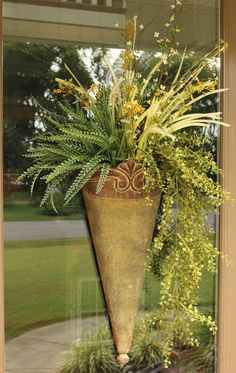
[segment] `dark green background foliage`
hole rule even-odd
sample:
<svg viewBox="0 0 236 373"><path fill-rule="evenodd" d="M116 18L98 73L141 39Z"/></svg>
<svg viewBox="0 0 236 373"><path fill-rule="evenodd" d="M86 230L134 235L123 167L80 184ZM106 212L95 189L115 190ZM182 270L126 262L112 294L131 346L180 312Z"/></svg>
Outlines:
<svg viewBox="0 0 236 373"><path fill-rule="evenodd" d="M68 78L68 74L64 67L64 63L68 64L84 86L88 87L92 82L91 74L82 59L78 52L78 48L69 46L58 46L27 42L18 43L12 42L6 42L4 45L4 166L5 172L21 172L28 165L28 161L22 157L28 148L32 137L36 134L42 132L42 126L37 126L36 118L39 113L34 106L32 100L32 96L38 100L44 107L53 109L56 103L52 99L51 95L52 89L56 87L55 77ZM99 50L96 57L99 60Z"/></svg>

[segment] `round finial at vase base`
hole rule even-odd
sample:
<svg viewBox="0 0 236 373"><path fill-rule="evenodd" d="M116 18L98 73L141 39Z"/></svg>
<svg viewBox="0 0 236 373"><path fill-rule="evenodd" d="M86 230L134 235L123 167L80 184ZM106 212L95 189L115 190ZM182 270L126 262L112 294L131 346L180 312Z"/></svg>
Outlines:
<svg viewBox="0 0 236 373"><path fill-rule="evenodd" d="M120 367L124 367L129 361L129 356L126 354L118 354L117 356L117 360L118 364Z"/></svg>

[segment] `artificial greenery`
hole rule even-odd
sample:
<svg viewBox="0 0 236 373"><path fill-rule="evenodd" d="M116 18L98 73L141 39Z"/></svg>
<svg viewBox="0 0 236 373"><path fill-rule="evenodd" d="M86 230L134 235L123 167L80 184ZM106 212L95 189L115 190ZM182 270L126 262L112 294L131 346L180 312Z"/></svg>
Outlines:
<svg viewBox="0 0 236 373"><path fill-rule="evenodd" d="M138 27L136 17L126 21L125 43L127 48L120 53L120 68L117 74L107 58L106 61L112 77L112 84L99 83L91 85L87 91L66 65L71 77L69 80L57 79L58 87L53 93L64 96L64 101L58 103L58 111L53 113L44 111L43 120L50 126L46 132L35 139L27 155L34 163L20 176L32 178L32 191L37 178L43 179L48 187L41 202L43 206L49 199L56 210L53 199L54 193L66 180L71 182L65 194L65 204L69 203L79 192L94 173L100 169L100 179L97 186L97 194L101 191L111 168L117 166L121 162L131 159L143 164L146 193L158 187L162 192L162 202L156 232L147 262L147 268L161 278L161 294L160 303L162 319L159 324L165 323L165 338L160 349L165 366L169 364L172 348L178 342L184 345L197 346L199 342L192 332L192 323L205 324L214 335L217 327L211 316L201 314L197 307L197 293L203 270L216 271L215 263L219 253L213 243L213 229L205 223L208 212L216 212L226 195L217 180L220 171L208 149L211 142L207 129L203 135L197 128L202 127L209 128L213 125L227 125L221 121L219 112L196 112L196 103L225 90L217 88L217 78L214 71L210 77L200 79L201 74L205 69L211 70L211 66L226 46L222 41L201 59L188 59L188 69L183 65L189 54L185 51L180 55L176 46L168 46L167 37L156 64L144 78L138 70L138 56L135 51L135 44ZM168 68L171 72L178 62L171 84L165 85ZM159 33L155 33L155 37L159 38ZM178 2L171 4L176 7Z"/></svg>
<svg viewBox="0 0 236 373"><path fill-rule="evenodd" d="M108 329L103 327L94 335L83 337L83 339L73 344L71 348L66 355L65 361L61 365L59 369L59 373L98 373L96 372L106 373L108 372L119 373L120 371L119 367L115 358L115 350L114 346L112 342L111 335Z"/></svg>
<svg viewBox="0 0 236 373"><path fill-rule="evenodd" d="M84 337L76 342L72 345L59 369L60 373L91 373L104 372L115 373L122 372L115 358L116 353L111 334L108 328L104 326L93 335ZM161 362L160 344L157 338L156 332L148 330L143 324L138 324L136 327L133 338L132 348L130 352L130 363L132 367L132 371L136 371L139 369L144 369L152 364ZM130 370L126 367L124 371Z"/></svg>
<svg viewBox="0 0 236 373"><path fill-rule="evenodd" d="M122 369L119 367L115 358L115 348L112 339L111 333L107 326L101 327L95 334L81 337L83 338L74 342L66 354L63 362L59 364L58 373L85 373L89 372L93 373L102 372L106 373L131 372L143 373L153 371L165 371L162 362L162 344L165 343L166 336L168 332L166 327L167 323L171 323L170 319L164 326L160 326L161 319L159 312L138 323L135 328L132 346L130 353L130 360L129 365ZM212 372L214 365L214 341L205 327L195 331L202 343L200 347L190 347L184 348L176 342L171 352L171 365L173 368L178 367L182 373Z"/></svg>
<svg viewBox="0 0 236 373"><path fill-rule="evenodd" d="M191 322L207 325L212 332L216 333L216 327L212 317L201 314L197 307L197 291L199 287L203 270L216 273L216 262L219 252L214 246L213 231L212 227L206 223L207 213L216 212L225 195L219 184L208 175L218 174L219 170L213 159L212 154L204 149L204 144L210 140L205 136L193 132L189 134L183 133L174 142L166 139L159 143L157 148L155 143L148 143L151 154L147 159L148 163L155 153L156 159L152 159L154 172L157 165L158 178L161 169L163 173L159 185L164 194L160 213L161 217L149 256L147 265L156 275L161 277L161 289L160 304L162 311L163 320L172 318L172 323L167 325L169 329L169 335L163 348L164 355L168 357L168 353L176 340L182 341L189 345L198 345L199 341L194 337L191 326ZM153 183L155 178L150 181Z"/></svg>
<svg viewBox="0 0 236 373"><path fill-rule="evenodd" d="M83 202L81 194L78 198L71 200L65 207L64 204L64 198L63 196L60 192L58 195L54 197L54 202L57 207L57 214L51 205L50 201L48 201L44 204L42 214L48 216L67 216L71 215L80 214L80 216L85 216ZM39 205L40 201L38 201L37 206Z"/></svg>

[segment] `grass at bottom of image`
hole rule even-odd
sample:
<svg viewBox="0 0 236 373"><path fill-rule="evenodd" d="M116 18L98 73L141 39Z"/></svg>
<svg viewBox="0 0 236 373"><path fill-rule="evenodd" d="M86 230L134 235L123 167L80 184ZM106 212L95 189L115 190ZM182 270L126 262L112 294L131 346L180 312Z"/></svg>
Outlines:
<svg viewBox="0 0 236 373"><path fill-rule="evenodd" d="M69 319L103 314L106 312L95 263L89 239L54 239L52 240L17 241L6 241L5 246L5 315L6 335L7 339L18 336L31 329ZM159 281L151 273L147 273L141 299L140 311L147 312L157 308L159 299ZM211 312L213 310L214 296L214 278L205 273L200 292L199 304Z"/></svg>

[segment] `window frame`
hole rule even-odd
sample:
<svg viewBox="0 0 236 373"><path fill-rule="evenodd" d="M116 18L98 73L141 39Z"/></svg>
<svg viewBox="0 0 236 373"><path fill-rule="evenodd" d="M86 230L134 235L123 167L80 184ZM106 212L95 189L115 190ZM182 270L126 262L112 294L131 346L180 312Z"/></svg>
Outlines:
<svg viewBox="0 0 236 373"><path fill-rule="evenodd" d="M0 209L0 373L4 373L4 357L5 353L4 332L4 257L3 250L4 246L3 235L3 85L2 87L3 79L2 52L2 26L0 29L0 200L1 204ZM2 21L2 1L0 1L0 18Z"/></svg>
<svg viewBox="0 0 236 373"><path fill-rule="evenodd" d="M236 240L236 231L235 227L236 217L236 205L229 202L222 206L220 213L219 236L219 243L221 251L224 255L228 255L234 264L227 266L221 262L219 274L219 296L218 311L219 317L218 356L217 373L233 373L236 369L235 353L236 339L236 327L235 318L236 300L235 296L236 290L236 251L234 248ZM222 86L229 88L229 91L225 92L222 98L222 104L223 120L231 124L231 128L225 128L221 129L220 149L220 164L223 171L223 175L221 183L225 189L229 190L234 199L236 195L236 175L235 171L236 151L236 147L234 142L236 138L236 75L236 24L235 20L236 8L236 4L235 0L222 0L221 5L221 37L229 43L229 48L222 58Z"/></svg>
<svg viewBox="0 0 236 373"><path fill-rule="evenodd" d="M221 0L221 37L228 42L230 46L223 58L222 79L222 85L231 89L223 94L222 107L224 121L231 123L231 129L222 129L221 133L220 148L220 162L223 169L224 175L221 182L224 188L228 189L235 198L236 194L236 173L234 172L236 161L236 147L234 141L236 137L236 76L236 35L236 23L234 18L236 13L236 4L235 0ZM235 318L236 300L233 296L236 292L236 269L235 265L227 267L221 263L219 274L219 323L218 350L217 373L232 373L236 367L235 355L236 335L236 325ZM4 373L4 287L3 276L4 272L3 233L3 115L2 111L3 105L2 99L3 95L2 84L2 27L0 33L0 125L0 198L1 202L0 213L0 373ZM228 203L221 208L219 230L219 239L221 251L225 254L230 256L233 262L236 263L236 250L234 250L234 245L236 241L236 231L235 227L236 217L236 207ZM2 20L2 0L0 6L0 16Z"/></svg>

